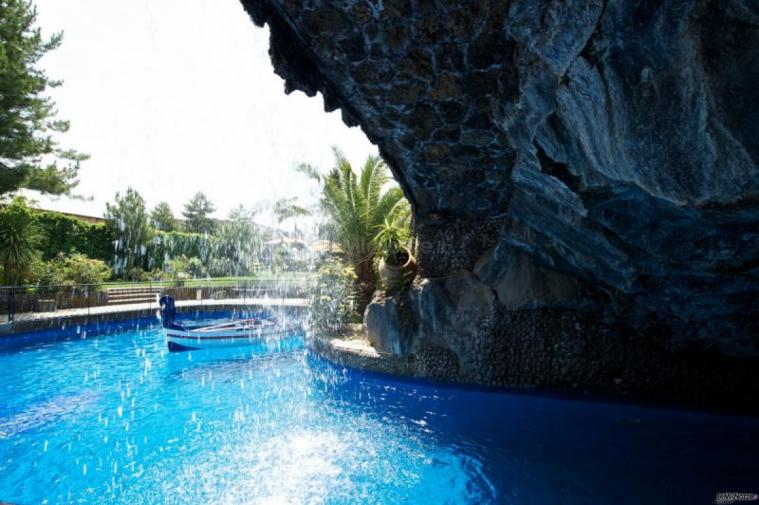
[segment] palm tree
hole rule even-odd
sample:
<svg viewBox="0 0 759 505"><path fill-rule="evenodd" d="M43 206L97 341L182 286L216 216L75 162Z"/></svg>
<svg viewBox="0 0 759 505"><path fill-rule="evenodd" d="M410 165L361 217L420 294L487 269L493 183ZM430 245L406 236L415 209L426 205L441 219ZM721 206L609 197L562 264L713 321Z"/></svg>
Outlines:
<svg viewBox="0 0 759 505"><path fill-rule="evenodd" d="M376 236L386 221L401 222L410 212L409 205L400 188L396 186L387 187L390 179L387 166L381 158L372 155L367 158L359 174L355 173L350 163L339 150L335 149L335 165L326 176L322 176L311 165L300 165L299 171L319 181L322 186L321 204L330 219L331 230L346 259L353 268L357 278L357 285L361 298L358 309L362 313L371 298L376 286L374 267L375 257L378 253L378 242Z"/></svg>
<svg viewBox="0 0 759 505"><path fill-rule="evenodd" d="M27 206L23 198L16 198L0 212L0 262L3 267L3 283L7 285L14 285L22 283L28 270L34 259L37 247L40 241L40 235L35 223L33 214Z"/></svg>
<svg viewBox="0 0 759 505"><path fill-rule="evenodd" d="M280 225L287 220L294 219L301 217L310 216L310 210L297 204L297 197L291 197L289 198L281 198L274 203L273 212L277 220L277 224ZM294 223L293 238L297 238L298 233L297 222Z"/></svg>
<svg viewBox="0 0 759 505"><path fill-rule="evenodd" d="M290 219L301 217L309 215L309 210L297 204L297 197L291 197L289 198L282 198L276 201L273 207L273 212L275 215L278 224Z"/></svg>

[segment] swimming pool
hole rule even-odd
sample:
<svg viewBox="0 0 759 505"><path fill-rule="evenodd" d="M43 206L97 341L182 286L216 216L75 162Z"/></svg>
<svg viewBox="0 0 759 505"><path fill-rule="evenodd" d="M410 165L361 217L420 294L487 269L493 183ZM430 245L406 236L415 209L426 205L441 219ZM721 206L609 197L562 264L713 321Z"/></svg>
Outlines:
<svg viewBox="0 0 759 505"><path fill-rule="evenodd" d="M159 327L145 320L139 328L122 327L99 335L70 329L74 338L51 341L47 338L23 339L0 350L0 500L18 503L463 503L573 504L712 503L716 492L759 490L759 420L616 404L435 386L341 369L306 352L298 335L289 339L277 350L253 349L198 353L168 353Z"/></svg>

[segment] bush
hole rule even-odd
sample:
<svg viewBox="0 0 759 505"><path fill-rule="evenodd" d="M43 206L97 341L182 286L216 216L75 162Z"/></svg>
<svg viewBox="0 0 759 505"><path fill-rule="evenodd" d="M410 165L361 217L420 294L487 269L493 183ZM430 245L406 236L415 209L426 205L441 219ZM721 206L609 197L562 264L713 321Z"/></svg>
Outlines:
<svg viewBox="0 0 759 505"><path fill-rule="evenodd" d="M86 255L90 258L106 261L112 261L114 254L114 237L112 229L104 223L89 223L73 217L50 211L34 211L35 222L40 231L41 239L39 246L44 260L54 259L59 253L69 254L78 252Z"/></svg>
<svg viewBox="0 0 759 505"><path fill-rule="evenodd" d="M207 271L201 260L196 257L189 258L184 255L168 260L168 269L172 279L181 281L193 278L198 278L207 276Z"/></svg>
<svg viewBox="0 0 759 505"><path fill-rule="evenodd" d="M171 274L158 268L154 268L154 269L146 273L147 280L154 281L160 281L171 280L172 278Z"/></svg>
<svg viewBox="0 0 759 505"><path fill-rule="evenodd" d="M235 266L230 259L221 257L222 258L212 258L209 264L208 270L210 276L215 277L223 277L230 276L235 274L234 267Z"/></svg>
<svg viewBox="0 0 759 505"><path fill-rule="evenodd" d="M40 260L36 261L33 268L36 281L42 286L53 285L101 284L111 278L111 271L107 264L101 260L89 258L85 255L78 253L67 256L61 253L53 259L47 262Z"/></svg>
<svg viewBox="0 0 759 505"><path fill-rule="evenodd" d="M347 323L360 322L360 315L355 311L354 302L356 297L355 286L356 277L352 268L336 262L331 262L323 265L318 271L315 282L309 291L310 305L310 311L309 320L312 331L321 335L330 336L337 335L344 331Z"/></svg>
<svg viewBox="0 0 759 505"><path fill-rule="evenodd" d="M150 280L149 273L144 270L139 266L135 266L130 269L124 273L124 279L128 281L134 282L138 282Z"/></svg>
<svg viewBox="0 0 759 505"><path fill-rule="evenodd" d="M205 266L201 260L196 257L191 257L187 262L187 267L186 271L191 277L196 278L207 277L207 270Z"/></svg>

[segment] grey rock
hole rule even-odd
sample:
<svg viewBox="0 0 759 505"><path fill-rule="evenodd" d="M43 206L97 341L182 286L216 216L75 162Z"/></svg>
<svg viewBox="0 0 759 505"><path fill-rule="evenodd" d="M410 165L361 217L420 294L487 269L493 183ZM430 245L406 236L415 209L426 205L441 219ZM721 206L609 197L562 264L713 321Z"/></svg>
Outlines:
<svg viewBox="0 0 759 505"><path fill-rule="evenodd" d="M414 327L414 322L409 311L403 306L406 300L385 297L377 297L367 308L364 314L364 325L367 337L374 348L381 353L390 353L403 356L409 348Z"/></svg>
<svg viewBox="0 0 759 505"><path fill-rule="evenodd" d="M654 339L647 356L626 352L641 370L679 350L759 361L759 85L759 5L751 0L516 0L509 2L329 2L325 0L241 0L255 22L271 26L271 59L288 92L298 89L311 96L320 90L327 109L341 108L347 125L357 124L379 148L413 206L420 241L419 274L430 281L410 294L418 327L411 340L435 342L455 350L461 374L468 374L476 362L495 375L516 374L514 363L500 369L466 353L476 351L465 342L472 334L512 335L505 326L512 317L531 322L533 352L524 347L524 358L542 370L564 370L538 352L552 334L567 330L561 320L545 326L530 314L489 317L493 311L571 310L583 317L591 307L598 325L586 325L576 347L602 337L621 344L639 336ZM566 372L566 385L614 380L593 371L601 355L561 348L565 355L586 365ZM666 374L650 372L648 378L622 377L626 393L668 387ZM462 310L486 321L474 328L454 329L465 319ZM447 277L469 294L462 298L447 289ZM686 368L711 360L687 354ZM505 344L485 339L507 357L513 354ZM604 325L626 328L623 332L606 332Z"/></svg>
<svg viewBox="0 0 759 505"><path fill-rule="evenodd" d="M536 265L534 259L523 251L502 243L484 255L475 266L474 273L485 283L494 289L501 304L510 310L531 309L546 307L574 306L583 301L580 297L582 289L577 278Z"/></svg>

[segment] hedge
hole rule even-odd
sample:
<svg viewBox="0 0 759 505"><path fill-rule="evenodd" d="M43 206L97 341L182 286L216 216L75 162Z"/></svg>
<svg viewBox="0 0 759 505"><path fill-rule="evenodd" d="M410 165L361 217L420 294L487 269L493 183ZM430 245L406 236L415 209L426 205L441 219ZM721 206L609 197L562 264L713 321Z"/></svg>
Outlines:
<svg viewBox="0 0 759 505"><path fill-rule="evenodd" d="M114 236L109 225L102 223L89 223L77 218L49 211L34 211L35 221L41 234L40 248L44 260L50 260L62 252L66 254L77 253L82 253L93 259L99 259L111 263L113 259L113 246Z"/></svg>

